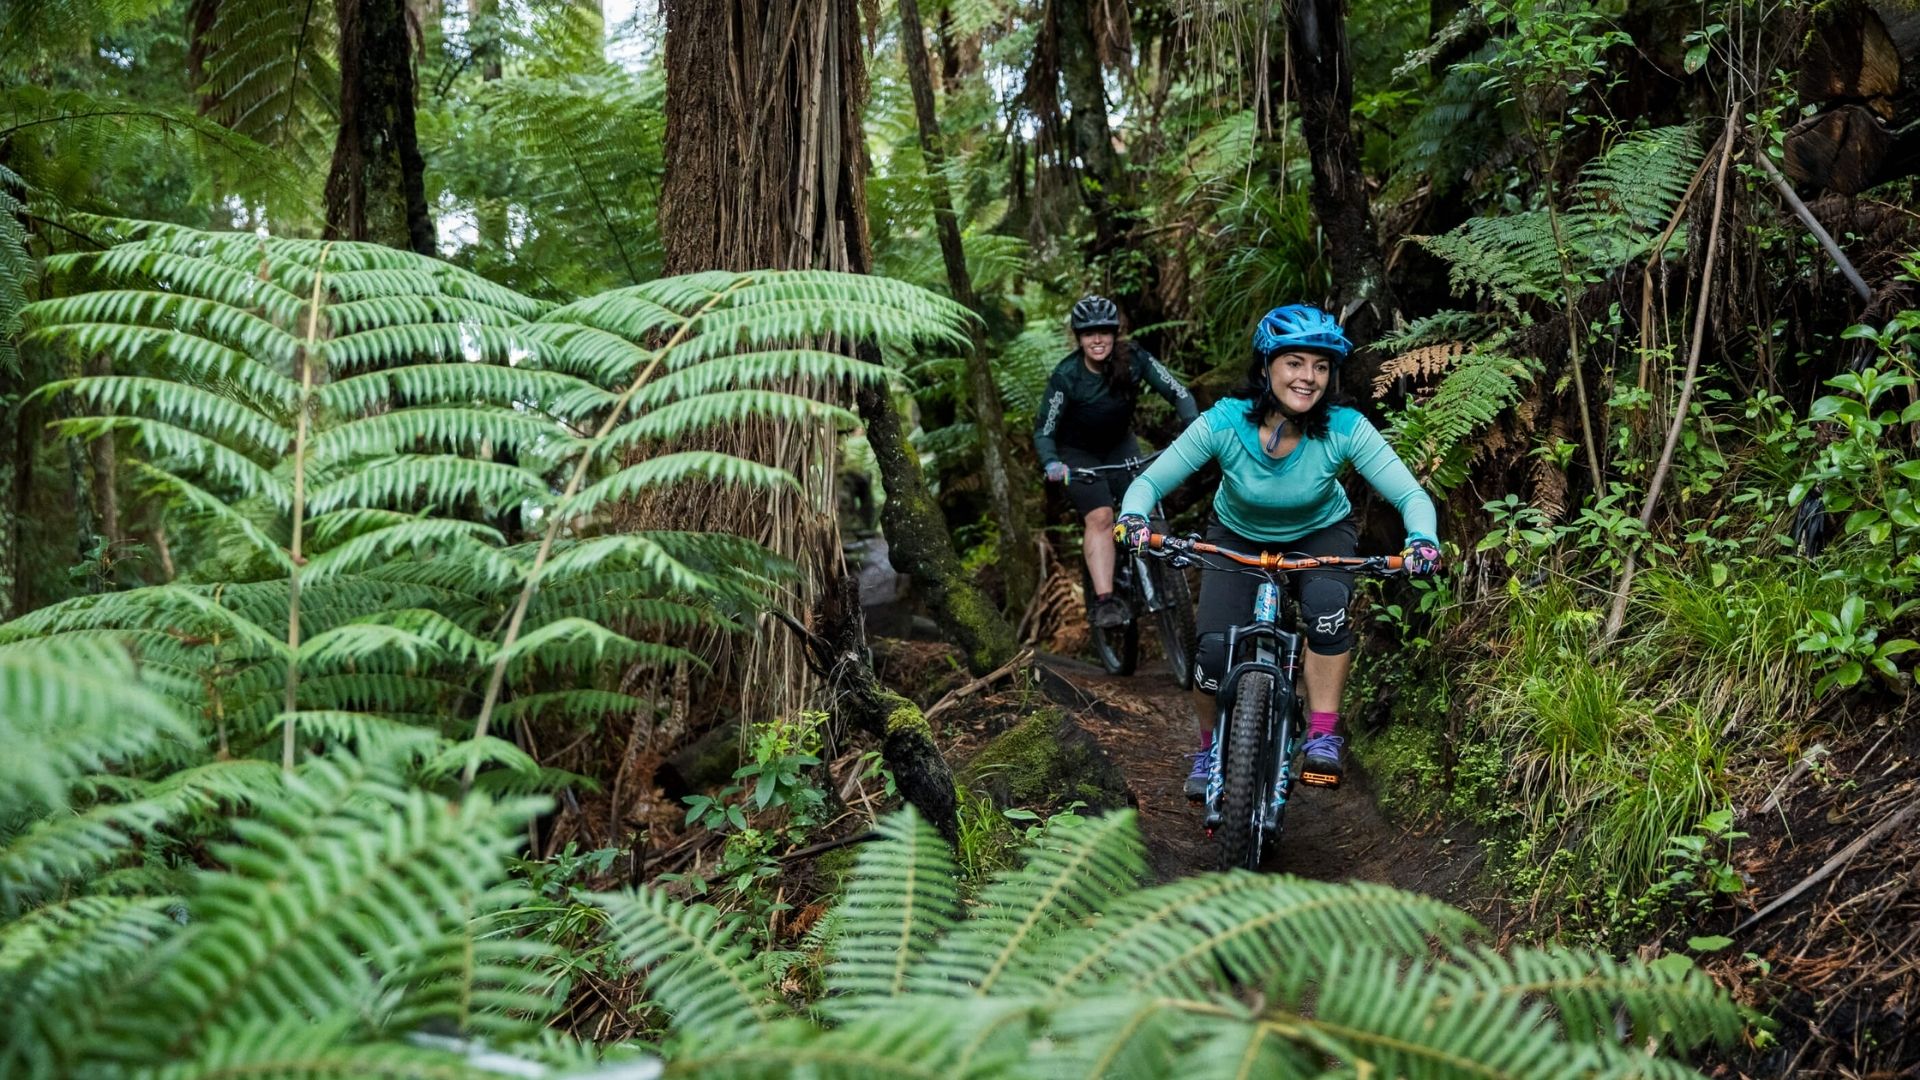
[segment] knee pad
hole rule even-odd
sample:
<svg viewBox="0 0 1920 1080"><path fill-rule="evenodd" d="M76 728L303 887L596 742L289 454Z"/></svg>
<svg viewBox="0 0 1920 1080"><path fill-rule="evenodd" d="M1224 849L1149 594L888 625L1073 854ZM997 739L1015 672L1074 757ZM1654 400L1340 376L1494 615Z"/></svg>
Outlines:
<svg viewBox="0 0 1920 1080"><path fill-rule="evenodd" d="M1306 637L1311 651L1324 655L1341 655L1351 650L1353 639L1348 610L1351 594L1351 585L1338 577L1316 576L1301 584L1301 604Z"/></svg>
<svg viewBox="0 0 1920 1080"><path fill-rule="evenodd" d="M1196 648L1194 682L1195 688L1210 693L1217 693L1226 663L1226 639L1224 633L1205 633L1198 636Z"/></svg>

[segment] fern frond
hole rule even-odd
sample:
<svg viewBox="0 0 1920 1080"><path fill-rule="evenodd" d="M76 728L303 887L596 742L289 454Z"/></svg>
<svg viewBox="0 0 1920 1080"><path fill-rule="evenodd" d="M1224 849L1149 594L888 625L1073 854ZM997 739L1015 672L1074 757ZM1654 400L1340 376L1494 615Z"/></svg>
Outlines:
<svg viewBox="0 0 1920 1080"><path fill-rule="evenodd" d="M749 938L741 932L739 916L725 916L708 905L684 905L658 891L644 887L635 891L595 896L594 903L609 913L611 940L622 957L635 968L646 972L648 992L674 1019L678 1032L691 1041L737 1038L778 1018L782 1012L760 965L753 960Z"/></svg>
<svg viewBox="0 0 1920 1080"><path fill-rule="evenodd" d="M1462 983L1471 985L1459 998L1442 998L1439 1008L1473 1007L1480 998L1492 994L1543 998L1551 1002L1567 1037L1573 1041L1646 1046L1650 1041L1668 1041L1683 1050L1711 1041L1728 1045L1740 1036L1742 1017L1708 976L1693 966L1676 970L1633 959L1624 962L1583 950L1517 948L1505 955L1486 949L1456 950L1449 957L1462 971ZM1617 1021L1622 1015L1632 1026L1623 1036Z"/></svg>
<svg viewBox="0 0 1920 1080"><path fill-rule="evenodd" d="M554 512L570 517L588 514L602 506L630 499L646 491L669 487L692 480L704 480L722 484L764 489L797 486L797 481L784 470L730 455L703 451L683 451L644 459L578 492L571 498L560 503Z"/></svg>
<svg viewBox="0 0 1920 1080"><path fill-rule="evenodd" d="M791 424L818 424L850 429L858 425L858 417L848 410L799 395L759 390L739 390L705 394L656 407L611 432L602 447L603 452L648 442L663 441L704 430L739 424L750 419L768 419ZM870 365L871 374L883 378L885 370Z"/></svg>
<svg viewBox="0 0 1920 1080"><path fill-rule="evenodd" d="M117 763L125 763L153 750L162 740L187 740L196 733L173 705L141 685L127 651L100 641L68 641L0 652L0 739L9 749L0 759L0 821L31 808L63 808L69 788L79 777Z"/></svg>
<svg viewBox="0 0 1920 1080"><path fill-rule="evenodd" d="M1052 938L1132 892L1146 873L1144 849L1133 813L1124 810L1091 819L1072 828L1053 830L1023 852L1025 864L1000 874L982 892L973 917L942 939L936 948L915 966L911 977L936 992L983 995L994 990L1002 977L1019 973L1022 958L1046 946Z"/></svg>
<svg viewBox="0 0 1920 1080"><path fill-rule="evenodd" d="M1458 941L1476 926L1453 907L1431 898L1366 883L1338 885L1291 878L1231 872L1177 881L1127 897L1082 931L1068 935L1023 959L1016 977L1020 983L1064 999L1102 982L1118 982L1150 992L1199 997L1212 990L1262 978L1291 964L1305 977L1317 950L1302 943L1365 940L1404 956L1421 955L1433 940Z"/></svg>
<svg viewBox="0 0 1920 1080"><path fill-rule="evenodd" d="M824 1003L829 1012L845 1020L872 1006L873 999L901 994L908 989L908 975L918 960L954 925L959 903L955 863L947 843L910 806L880 819L875 828L883 838L860 849L852 886L837 910L844 923L844 935L826 977L831 994Z"/></svg>
<svg viewBox="0 0 1920 1080"><path fill-rule="evenodd" d="M108 1019L110 1036L162 1054L217 1046L222 1029L332 1015L373 1004L378 971L420 962L451 946L447 934L504 873L504 859L517 845L514 834L542 804L523 800L498 803L472 794L458 803L372 781L320 760L288 781L288 798L261 805L259 818L232 823L240 842L215 849L230 869L205 876L192 904L194 918L153 989L154 1005L134 1016Z"/></svg>
<svg viewBox="0 0 1920 1080"><path fill-rule="evenodd" d="M549 493L540 480L515 466L445 454L395 454L314 489L307 505L317 515L350 505L416 508L424 504L447 510L471 499L490 512L517 507L524 501L544 498Z"/></svg>

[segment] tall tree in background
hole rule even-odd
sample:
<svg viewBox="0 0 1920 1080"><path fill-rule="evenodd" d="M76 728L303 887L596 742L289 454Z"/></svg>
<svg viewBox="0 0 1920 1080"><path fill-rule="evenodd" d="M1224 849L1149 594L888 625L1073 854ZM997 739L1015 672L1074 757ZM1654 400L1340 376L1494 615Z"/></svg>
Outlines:
<svg viewBox="0 0 1920 1080"><path fill-rule="evenodd" d="M1286 0L1286 63L1273 65L1284 81L1290 74L1292 87L1279 86L1275 100L1297 99L1312 169L1310 202L1324 235L1339 306L1348 334L1362 350L1342 372L1348 388L1368 388L1379 363L1366 347L1389 325L1393 305L1386 275L1382 248L1374 223L1360 157L1360 146L1352 129L1353 70L1347 38L1345 0Z"/></svg>
<svg viewBox="0 0 1920 1080"><path fill-rule="evenodd" d="M1010 607L1020 611L1032 591L1035 559L1028 519L1030 502L1024 485L1016 482L1000 392L990 368L984 332L984 311L971 279L953 199L946 178L946 156L936 112L931 63L925 45L924 28L916 0L898 0L906 68L911 89L940 249L952 297L983 318L974 328L971 345L965 359L972 409L991 502L1001 526L1001 565Z"/></svg>
<svg viewBox="0 0 1920 1080"><path fill-rule="evenodd" d="M863 46L856 0L667 0L667 174L659 202L667 274L709 269L812 268L865 273L871 268L865 209L866 150L861 120L866 91ZM719 491L639 508L654 524L731 531L757 540L801 566L800 606L807 607L837 572L835 434L822 426L763 421L733 433L728 449L787 469L801 481L800 489L777 496L775 502ZM974 665L997 666L1014 651L1011 630L961 570L945 526L920 477L917 451L908 443L885 386L860 389L858 402L888 495L885 526L895 564L912 574ZM751 662L760 696L800 705L805 661L797 641L761 634L755 647L779 652ZM791 391L830 396L830 389L796 381Z"/></svg>
<svg viewBox="0 0 1920 1080"><path fill-rule="evenodd" d="M415 88L406 0L336 0L340 70L339 131L325 192L326 237L382 243L430 255L435 253L435 230L426 203L423 160L418 144L415 122Z"/></svg>

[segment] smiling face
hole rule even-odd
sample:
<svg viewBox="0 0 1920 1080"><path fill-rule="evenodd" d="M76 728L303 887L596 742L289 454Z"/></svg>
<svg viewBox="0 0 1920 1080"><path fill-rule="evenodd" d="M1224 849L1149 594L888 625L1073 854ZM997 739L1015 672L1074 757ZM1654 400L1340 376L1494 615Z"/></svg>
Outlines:
<svg viewBox="0 0 1920 1080"><path fill-rule="evenodd" d="M1112 331L1102 330L1080 332L1078 336L1079 344L1087 360L1091 363L1097 364L1104 363L1113 352L1116 336Z"/></svg>
<svg viewBox="0 0 1920 1080"><path fill-rule="evenodd" d="M1298 416L1311 410L1326 393L1331 378L1331 361L1324 354L1301 350L1291 350L1274 355L1268 362L1268 378L1271 391L1287 414Z"/></svg>

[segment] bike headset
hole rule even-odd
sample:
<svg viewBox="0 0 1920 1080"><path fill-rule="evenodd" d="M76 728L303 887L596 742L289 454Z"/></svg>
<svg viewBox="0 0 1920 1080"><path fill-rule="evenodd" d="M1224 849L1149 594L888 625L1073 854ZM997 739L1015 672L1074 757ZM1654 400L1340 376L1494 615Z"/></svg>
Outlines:
<svg viewBox="0 0 1920 1080"><path fill-rule="evenodd" d="M1253 354L1248 371L1248 381L1262 387L1255 407L1262 412L1278 411L1285 415L1271 389L1269 366L1274 355L1290 350L1307 350L1327 355L1330 361L1330 377L1338 374L1341 363L1351 350L1351 344L1337 320L1325 311L1309 305L1291 304L1271 309L1261 318L1252 335ZM1276 445L1284 425L1277 425L1273 440Z"/></svg>

